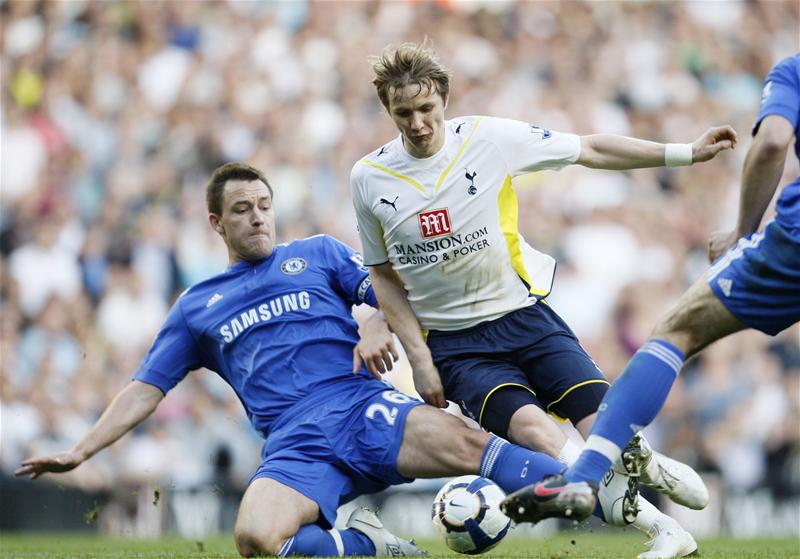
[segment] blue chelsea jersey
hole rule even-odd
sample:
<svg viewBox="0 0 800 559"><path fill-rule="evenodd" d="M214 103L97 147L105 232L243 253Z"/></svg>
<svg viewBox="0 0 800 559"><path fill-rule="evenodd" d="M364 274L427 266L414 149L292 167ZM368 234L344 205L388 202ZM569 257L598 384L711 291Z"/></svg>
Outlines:
<svg viewBox="0 0 800 559"><path fill-rule="evenodd" d="M772 115L778 115L783 117L791 123L795 131L795 154L800 160L800 53L781 61L775 65L766 78L762 94L761 108L753 130L754 135L765 117ZM776 203L776 220L789 231L792 236L800 239L800 176L791 183L784 187Z"/></svg>
<svg viewBox="0 0 800 559"><path fill-rule="evenodd" d="M193 286L178 298L134 378L157 387L166 393L192 370L203 367L215 371L228 382L241 400L254 427L266 436L275 420L290 407L316 392L327 391L333 382L344 377L352 379L353 348L358 340L357 325L351 314L351 305L363 303L378 306L367 272L358 253L329 236L320 235L284 245L277 245L268 258L253 262L238 262L223 273Z"/></svg>

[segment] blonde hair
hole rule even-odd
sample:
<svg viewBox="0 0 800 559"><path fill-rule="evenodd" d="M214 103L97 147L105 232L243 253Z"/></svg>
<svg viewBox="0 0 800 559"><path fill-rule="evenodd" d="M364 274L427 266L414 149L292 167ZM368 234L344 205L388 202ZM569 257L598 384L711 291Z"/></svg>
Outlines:
<svg viewBox="0 0 800 559"><path fill-rule="evenodd" d="M448 94L450 81L452 73L440 64L434 50L430 46L427 38L421 43L403 43L396 47L388 46L384 49L380 56L369 57L375 76L372 82L383 105L388 109L390 95L394 95L398 90L410 85L419 85L419 94L425 89L429 93L436 90L444 99Z"/></svg>

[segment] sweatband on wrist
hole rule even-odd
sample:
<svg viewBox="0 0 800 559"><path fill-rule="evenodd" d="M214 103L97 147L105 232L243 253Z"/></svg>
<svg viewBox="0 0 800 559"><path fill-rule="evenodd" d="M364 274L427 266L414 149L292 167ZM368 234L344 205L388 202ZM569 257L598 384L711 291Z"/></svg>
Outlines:
<svg viewBox="0 0 800 559"><path fill-rule="evenodd" d="M688 143L668 143L665 147L665 152L664 156L665 160L665 166L670 167L687 166L692 164L692 144Z"/></svg>

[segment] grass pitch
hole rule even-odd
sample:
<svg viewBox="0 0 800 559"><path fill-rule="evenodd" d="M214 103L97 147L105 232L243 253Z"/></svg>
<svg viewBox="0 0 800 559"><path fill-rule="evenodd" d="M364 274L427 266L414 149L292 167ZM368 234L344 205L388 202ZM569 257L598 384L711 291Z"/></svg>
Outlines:
<svg viewBox="0 0 800 559"><path fill-rule="evenodd" d="M6 534L0 534L0 559L171 559L233 559L238 557L231 536L221 536L197 541L175 538L163 538L155 540L118 539L105 537L52 534ZM601 559L634 558L643 550L644 539L637 534L605 535L577 532L539 539L510 538L485 556L495 559L514 558L520 557L548 559ZM776 539L736 540L728 538L699 540L701 559L733 558L740 559L777 559L800 558L800 539ZM439 541L425 540L418 543L430 553L432 559L466 557L451 552Z"/></svg>

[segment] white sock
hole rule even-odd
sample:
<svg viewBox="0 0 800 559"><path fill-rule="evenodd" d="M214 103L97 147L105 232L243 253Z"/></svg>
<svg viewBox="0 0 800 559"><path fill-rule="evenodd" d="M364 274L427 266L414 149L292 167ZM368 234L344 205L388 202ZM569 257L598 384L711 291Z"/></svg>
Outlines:
<svg viewBox="0 0 800 559"><path fill-rule="evenodd" d="M671 520L671 518L660 511L652 504L640 495L639 496L638 503L639 507L639 511L635 521L631 525L644 533L652 535L650 532L654 525L666 519Z"/></svg>
<svg viewBox="0 0 800 559"><path fill-rule="evenodd" d="M576 462L583 448L568 438L556 457L556 460L568 466L570 466Z"/></svg>

